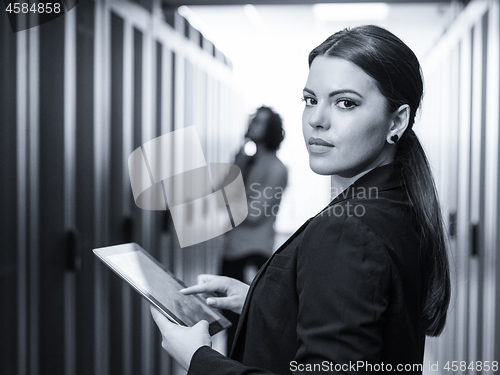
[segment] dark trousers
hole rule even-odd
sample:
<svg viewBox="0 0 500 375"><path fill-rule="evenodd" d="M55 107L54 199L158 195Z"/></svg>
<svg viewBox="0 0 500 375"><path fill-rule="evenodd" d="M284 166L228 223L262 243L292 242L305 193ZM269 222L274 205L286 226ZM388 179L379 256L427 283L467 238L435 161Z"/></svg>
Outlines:
<svg viewBox="0 0 500 375"><path fill-rule="evenodd" d="M259 254L253 254L237 260L231 260L223 259L221 275L237 279L244 282L248 282L245 278L245 269L248 267L253 267L260 269L267 260L268 258ZM234 339L239 318L240 315L228 310L223 310L224 316L232 323L231 327L227 329L227 355L229 355Z"/></svg>

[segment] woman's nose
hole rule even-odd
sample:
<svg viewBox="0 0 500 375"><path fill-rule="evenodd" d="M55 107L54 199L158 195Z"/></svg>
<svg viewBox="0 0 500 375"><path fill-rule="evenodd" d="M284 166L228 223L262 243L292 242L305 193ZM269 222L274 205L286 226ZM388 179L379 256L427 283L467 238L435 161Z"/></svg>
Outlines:
<svg viewBox="0 0 500 375"><path fill-rule="evenodd" d="M310 126L313 127L320 127L326 129L330 128L330 120L328 112L328 108L323 105L319 104L317 104L313 109L310 116L308 121Z"/></svg>

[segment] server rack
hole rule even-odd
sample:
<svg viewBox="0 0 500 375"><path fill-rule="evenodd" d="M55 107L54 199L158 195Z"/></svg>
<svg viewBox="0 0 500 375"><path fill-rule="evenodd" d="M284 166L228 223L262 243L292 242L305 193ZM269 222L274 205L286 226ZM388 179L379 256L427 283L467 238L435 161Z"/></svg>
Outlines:
<svg viewBox="0 0 500 375"><path fill-rule="evenodd" d="M86 0L63 16L45 24L13 34L4 13L0 18L1 114L0 138L2 157L0 169L1 183L0 267L2 307L0 345L0 367L5 374L164 374L181 372L161 348L159 334L151 319L148 304L94 257L92 248L133 241L139 243L187 283L194 283L197 274L217 272L220 238L184 249L180 249L168 212L139 210L134 204L128 175L127 158L134 149L159 135L187 126L196 125L208 162L230 162L242 136L245 119L243 97L233 83L230 63L216 47L173 10L163 10L159 1Z"/></svg>
<svg viewBox="0 0 500 375"><path fill-rule="evenodd" d="M441 337L428 340L428 359L440 363L440 370L444 374L443 366L455 360L459 367L457 373L463 374L482 373L492 374L491 362L500 360L500 311L498 304L500 293L500 261L498 254L500 247L499 231L500 225L499 202L500 94L500 4L496 1L471 1L438 42L423 64L426 87L426 93L419 133L430 156L436 177L449 236L453 294L446 327ZM490 361L490 370L485 370L484 361ZM477 369L478 360L483 363L482 370Z"/></svg>

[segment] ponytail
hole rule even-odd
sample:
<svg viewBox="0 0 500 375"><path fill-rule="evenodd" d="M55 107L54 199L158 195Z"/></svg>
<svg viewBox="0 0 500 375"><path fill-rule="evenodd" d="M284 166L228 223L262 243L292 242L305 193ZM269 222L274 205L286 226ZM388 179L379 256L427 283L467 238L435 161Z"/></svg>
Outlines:
<svg viewBox="0 0 500 375"><path fill-rule="evenodd" d="M444 229L440 206L430 166L424 150L421 145L419 140L412 128L408 128L398 143L397 148L396 160L399 164L405 184L406 191L414 211L414 222L421 231L422 240L421 257L422 271L424 275L424 298L421 322L427 336L438 336L442 331L445 325L447 310L450 299L450 277Z"/></svg>

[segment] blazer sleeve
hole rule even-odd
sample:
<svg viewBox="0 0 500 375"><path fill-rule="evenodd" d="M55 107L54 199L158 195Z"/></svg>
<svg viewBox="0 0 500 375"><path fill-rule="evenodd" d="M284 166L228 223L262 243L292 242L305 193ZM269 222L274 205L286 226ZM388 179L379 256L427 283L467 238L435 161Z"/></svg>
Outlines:
<svg viewBox="0 0 500 375"><path fill-rule="evenodd" d="M188 370L188 375L199 375L203 374L210 375L266 375L270 375L274 373L254 367L246 366L237 361L236 361L225 356L207 346L202 346L194 354L191 360L190 366Z"/></svg>
<svg viewBox="0 0 500 375"><path fill-rule="evenodd" d="M331 374L352 372L347 366L358 361L365 361L372 364L380 363L383 341L384 312L387 308L389 300L391 273L391 263L383 242L357 217L332 218L328 216L313 220L305 230L297 258L297 275L296 286L299 304L297 331L299 343L299 347L294 358L295 368L300 370L299 365L321 365L325 360L329 364L343 366L343 371L337 372L332 368L327 369ZM193 357L189 371L189 375L200 374L240 375L247 374L272 374L264 370L245 366L218 353L206 346L198 350Z"/></svg>

